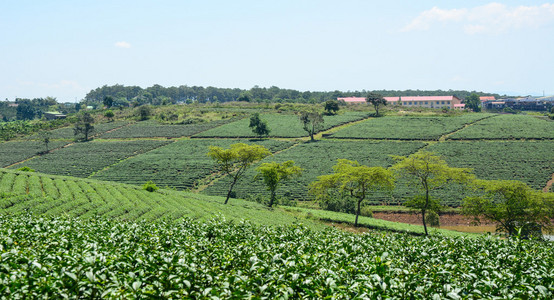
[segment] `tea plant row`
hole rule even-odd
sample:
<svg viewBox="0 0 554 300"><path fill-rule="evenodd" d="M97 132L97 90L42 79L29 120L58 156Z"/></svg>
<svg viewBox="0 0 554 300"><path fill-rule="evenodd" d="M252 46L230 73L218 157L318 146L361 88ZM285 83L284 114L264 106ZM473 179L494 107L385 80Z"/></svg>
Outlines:
<svg viewBox="0 0 554 300"><path fill-rule="evenodd" d="M8 298L96 298L119 299L144 298L200 299L217 298L255 298L260 299L293 298L326 299L373 299L386 298L405 299L460 298L513 299L552 299L554 295L554 246L537 242L485 237L479 239L435 237L422 238L399 234L376 232L358 235L332 230L316 231L297 225L270 227L253 225L247 222L230 222L219 218L201 224L188 219L178 222L142 223L61 218L46 219L21 216L0 218L0 294Z"/></svg>
<svg viewBox="0 0 554 300"><path fill-rule="evenodd" d="M498 115L478 122L450 136L450 139L459 139L463 140L478 139L554 139L554 122L526 115Z"/></svg>

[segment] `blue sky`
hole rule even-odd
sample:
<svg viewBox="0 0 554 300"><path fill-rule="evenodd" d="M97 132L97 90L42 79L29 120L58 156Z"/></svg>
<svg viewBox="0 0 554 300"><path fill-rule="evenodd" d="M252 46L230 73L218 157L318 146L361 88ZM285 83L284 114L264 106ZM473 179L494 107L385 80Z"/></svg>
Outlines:
<svg viewBox="0 0 554 300"><path fill-rule="evenodd" d="M0 100L52 96L63 102L80 100L92 89L105 85L122 84L146 87L155 84L166 86L188 85L248 88L255 86L325 91L333 90L416 89L459 89L525 95L554 95L554 2L534 1L413 1L310 1L306 0L256 1L54 1L0 1Z"/></svg>

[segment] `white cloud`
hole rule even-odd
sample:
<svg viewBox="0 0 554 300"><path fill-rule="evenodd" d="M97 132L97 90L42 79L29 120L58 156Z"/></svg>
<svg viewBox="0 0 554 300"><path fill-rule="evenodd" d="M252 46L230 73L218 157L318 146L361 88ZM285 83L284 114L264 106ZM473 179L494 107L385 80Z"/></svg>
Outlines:
<svg viewBox="0 0 554 300"><path fill-rule="evenodd" d="M554 4L545 4L537 6L525 6L509 7L500 3L490 3L485 5L467 9L468 8L453 9L447 10L436 7L423 12L403 28L402 31L428 30L434 26L440 26L448 23L457 24L466 34L476 34L483 33L496 34L515 29L535 29L554 21Z"/></svg>
<svg viewBox="0 0 554 300"><path fill-rule="evenodd" d="M115 45L116 47L121 48L131 48L131 44L127 42L123 41L119 41L121 42L116 42Z"/></svg>

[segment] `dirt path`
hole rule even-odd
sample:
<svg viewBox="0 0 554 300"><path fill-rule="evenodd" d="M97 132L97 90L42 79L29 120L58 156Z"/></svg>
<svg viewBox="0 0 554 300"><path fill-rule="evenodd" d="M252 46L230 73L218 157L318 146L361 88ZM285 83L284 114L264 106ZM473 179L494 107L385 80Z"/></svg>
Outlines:
<svg viewBox="0 0 554 300"><path fill-rule="evenodd" d="M548 192L552 190L552 187L554 183L554 174L552 174L552 176L551 180L549 180L543 190L543 192Z"/></svg>
<svg viewBox="0 0 554 300"><path fill-rule="evenodd" d="M374 212L373 217L377 219L418 225L422 225L421 214L414 212ZM461 215L457 213L445 213L440 215L440 220L441 226L471 226L471 218ZM494 225L494 223L486 222L482 219L482 225Z"/></svg>

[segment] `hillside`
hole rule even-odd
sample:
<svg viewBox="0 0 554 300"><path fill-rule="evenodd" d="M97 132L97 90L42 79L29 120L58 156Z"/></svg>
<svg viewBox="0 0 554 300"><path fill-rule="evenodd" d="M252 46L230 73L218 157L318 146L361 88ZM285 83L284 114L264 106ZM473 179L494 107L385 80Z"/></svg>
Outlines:
<svg viewBox="0 0 554 300"><path fill-rule="evenodd" d="M13 215L30 214L38 216L59 216L78 217L85 219L102 217L112 219L134 221L152 221L163 220L174 221L184 218L191 218L197 220L206 220L219 215L231 220L237 220L247 219L256 224L273 225L291 224L300 220L289 214L271 210L261 204L235 199L225 206L220 197L214 197L179 191L163 190L148 192L136 186L70 177L49 175L30 172L23 172L0 169L0 213L4 215ZM322 226L308 220L302 219L309 227L321 228Z"/></svg>

